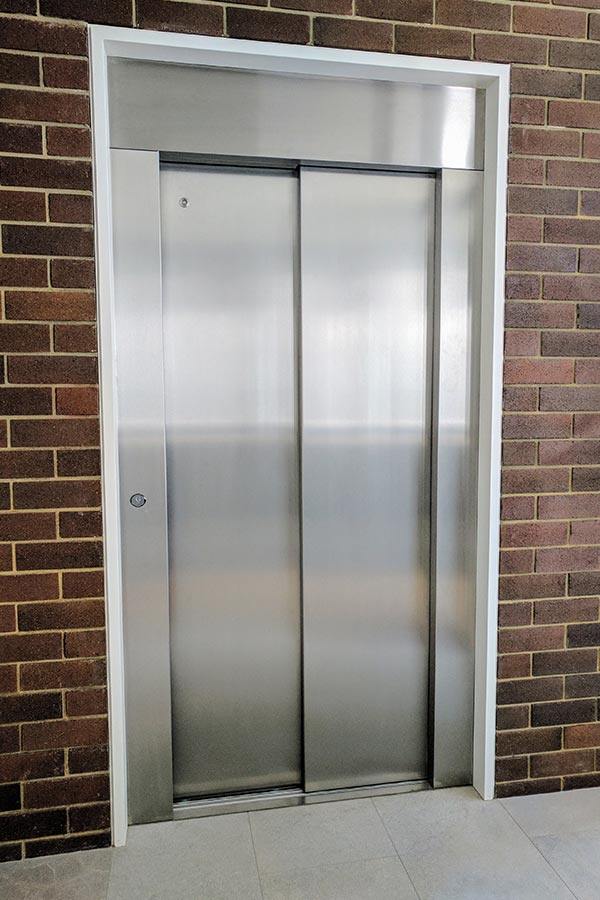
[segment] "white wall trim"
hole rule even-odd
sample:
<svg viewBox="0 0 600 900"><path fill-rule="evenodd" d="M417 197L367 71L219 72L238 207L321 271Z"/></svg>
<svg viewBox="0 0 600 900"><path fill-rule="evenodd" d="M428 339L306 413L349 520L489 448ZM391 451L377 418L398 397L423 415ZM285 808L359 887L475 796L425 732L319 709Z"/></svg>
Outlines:
<svg viewBox="0 0 600 900"><path fill-rule="evenodd" d="M110 56L161 62L263 69L276 72L319 73L415 83L475 87L486 91L483 245L482 328L481 344L475 683L473 786L487 800L494 794L495 750L497 611L500 503L500 456L506 202L508 134L509 66L467 61L415 57L144 31L104 26L89 26L93 123L96 256L101 399L102 466L107 621L112 831L114 845L124 845L127 832L127 803L121 569L114 317L114 296L107 65Z"/></svg>

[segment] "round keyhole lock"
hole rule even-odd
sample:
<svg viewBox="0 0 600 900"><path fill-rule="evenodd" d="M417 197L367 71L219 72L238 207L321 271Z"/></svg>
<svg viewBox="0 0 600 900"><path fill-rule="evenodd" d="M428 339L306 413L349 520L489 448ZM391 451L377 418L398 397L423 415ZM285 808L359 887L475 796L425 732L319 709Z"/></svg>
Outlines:
<svg viewBox="0 0 600 900"><path fill-rule="evenodd" d="M185 209L189 206L189 202L188 198L184 197L179 198L179 206Z"/></svg>
<svg viewBox="0 0 600 900"><path fill-rule="evenodd" d="M130 498L130 504L135 508L139 508L143 507L146 503L146 497L141 493L134 493Z"/></svg>

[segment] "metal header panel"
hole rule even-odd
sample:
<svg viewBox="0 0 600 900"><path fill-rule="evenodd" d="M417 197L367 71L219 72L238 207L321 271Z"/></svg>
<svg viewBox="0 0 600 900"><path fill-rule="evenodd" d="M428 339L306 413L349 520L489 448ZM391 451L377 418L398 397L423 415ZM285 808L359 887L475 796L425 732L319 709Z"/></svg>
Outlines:
<svg viewBox="0 0 600 900"><path fill-rule="evenodd" d="M169 153L333 163L420 168L482 169L483 165L484 92L475 88L412 84L391 81L311 75L278 74L247 70L166 64L135 60L109 59L110 143L113 148L163 151Z"/></svg>

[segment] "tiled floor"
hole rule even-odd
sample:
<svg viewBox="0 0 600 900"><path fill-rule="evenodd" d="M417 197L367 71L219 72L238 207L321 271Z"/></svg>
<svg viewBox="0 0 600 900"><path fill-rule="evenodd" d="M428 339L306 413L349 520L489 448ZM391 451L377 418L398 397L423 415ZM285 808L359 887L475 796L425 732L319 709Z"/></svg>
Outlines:
<svg viewBox="0 0 600 900"><path fill-rule="evenodd" d="M15 900L259 900L409 900L434 898L539 900L600 899L600 788L485 803L470 789L460 788L191 820L130 828L126 848L91 851L0 865L0 897Z"/></svg>

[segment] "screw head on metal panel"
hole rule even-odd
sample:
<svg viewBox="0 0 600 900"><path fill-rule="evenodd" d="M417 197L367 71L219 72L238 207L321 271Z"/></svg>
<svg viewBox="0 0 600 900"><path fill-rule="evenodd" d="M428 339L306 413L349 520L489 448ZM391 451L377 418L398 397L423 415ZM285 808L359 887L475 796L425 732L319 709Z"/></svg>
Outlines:
<svg viewBox="0 0 600 900"><path fill-rule="evenodd" d="M143 507L146 503L146 497L141 493L134 493L130 498L130 503L133 507L138 508Z"/></svg>
<svg viewBox="0 0 600 900"><path fill-rule="evenodd" d="M179 200L179 205L183 208L187 208L189 204L189 200L185 197L181 197Z"/></svg>

